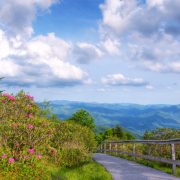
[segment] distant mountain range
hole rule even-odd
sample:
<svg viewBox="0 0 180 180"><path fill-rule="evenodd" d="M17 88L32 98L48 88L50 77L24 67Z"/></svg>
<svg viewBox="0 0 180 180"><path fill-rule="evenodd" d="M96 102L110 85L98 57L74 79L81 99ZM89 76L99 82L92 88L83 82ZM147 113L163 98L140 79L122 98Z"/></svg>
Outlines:
<svg viewBox="0 0 180 180"><path fill-rule="evenodd" d="M112 127L116 125L120 125L137 135L142 136L146 130L152 130L156 128L165 127L176 128L180 129L180 105L149 105L127 104L121 104L87 103L81 102L63 101L51 101L50 104L53 110L53 113L57 115L60 119L64 119L68 118L76 111L82 108L86 110L91 113L95 120L96 125L108 127Z"/></svg>

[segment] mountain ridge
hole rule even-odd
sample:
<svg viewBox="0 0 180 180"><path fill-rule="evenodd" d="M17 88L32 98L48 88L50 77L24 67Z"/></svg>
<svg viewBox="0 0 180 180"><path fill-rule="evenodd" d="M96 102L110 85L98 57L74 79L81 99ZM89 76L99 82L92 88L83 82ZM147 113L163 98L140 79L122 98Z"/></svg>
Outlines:
<svg viewBox="0 0 180 180"><path fill-rule="evenodd" d="M154 104L146 105L126 103L98 103L94 102L94 103L89 102L58 100L53 100L55 101L50 101L50 105L52 108L53 113L57 115L61 119L66 119L70 117L74 112L80 109L84 109L90 112L93 116L97 125L100 126L112 127L118 124L122 126L128 130L134 133L142 136L145 131L163 127L176 128L180 129L180 104L175 105L165 104Z"/></svg>

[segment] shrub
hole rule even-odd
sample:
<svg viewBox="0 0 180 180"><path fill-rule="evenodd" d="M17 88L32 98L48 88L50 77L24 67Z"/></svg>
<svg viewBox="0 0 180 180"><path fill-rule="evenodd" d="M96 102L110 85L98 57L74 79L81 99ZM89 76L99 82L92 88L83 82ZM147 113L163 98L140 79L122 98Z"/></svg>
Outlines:
<svg viewBox="0 0 180 180"><path fill-rule="evenodd" d="M41 116L41 110L35 103L32 97L28 95L23 92L20 92L15 96L5 93L0 96L0 153L1 159L0 157L0 162L3 166L5 172L18 171L18 169L22 168L27 170L28 169L32 171L32 175L34 173L36 174L38 168L31 168L37 166L39 161L46 151L45 150L48 146L51 138L53 134L53 126L52 122L42 117Z"/></svg>
<svg viewBox="0 0 180 180"><path fill-rule="evenodd" d="M47 164L48 162L52 162L58 165L70 167L79 165L90 160L91 158L91 153L96 145L94 132L88 127L69 121L63 122L59 121L51 114L47 108L41 109L34 101L33 97L21 91L16 95L4 93L0 95L0 170L1 168L0 177L11 178L18 179L16 178L25 179L23 178L32 179L38 179L45 178L49 176L43 164Z"/></svg>
<svg viewBox="0 0 180 180"><path fill-rule="evenodd" d="M88 128L75 123L76 122L64 122L66 121L58 123L55 125L55 132L54 136L52 140L52 144L53 148L57 149L59 151L57 152L61 158L60 159L56 159L56 163L62 164L66 166L73 166L85 162L91 158L91 153L96 146L95 137L94 132L92 131Z"/></svg>

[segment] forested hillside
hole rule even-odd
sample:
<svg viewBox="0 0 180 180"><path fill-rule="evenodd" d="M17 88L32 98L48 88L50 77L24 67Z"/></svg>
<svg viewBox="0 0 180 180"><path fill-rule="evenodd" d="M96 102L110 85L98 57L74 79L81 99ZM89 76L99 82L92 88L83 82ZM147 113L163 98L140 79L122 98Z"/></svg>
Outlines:
<svg viewBox="0 0 180 180"><path fill-rule="evenodd" d="M152 130L156 128L167 127L172 128L176 128L180 129L180 105L148 105L126 104L110 104L88 103L77 102L65 101L51 101L50 104L53 111L60 119L64 119L68 118L76 111L82 108L88 111L92 114L95 119L95 123L99 126L112 127L118 124L132 132L138 135L142 135L147 130Z"/></svg>

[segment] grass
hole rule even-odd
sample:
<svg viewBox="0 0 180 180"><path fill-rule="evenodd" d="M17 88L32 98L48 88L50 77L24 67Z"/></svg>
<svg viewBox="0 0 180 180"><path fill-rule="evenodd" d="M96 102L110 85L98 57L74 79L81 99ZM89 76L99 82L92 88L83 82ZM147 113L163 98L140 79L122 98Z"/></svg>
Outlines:
<svg viewBox="0 0 180 180"><path fill-rule="evenodd" d="M78 167L72 168L59 168L51 166L49 169L49 172L50 170L52 176L52 180L58 180L56 179L63 180L112 180L112 177L110 173L106 171L106 170L104 167L97 163L93 161L91 162Z"/></svg>

